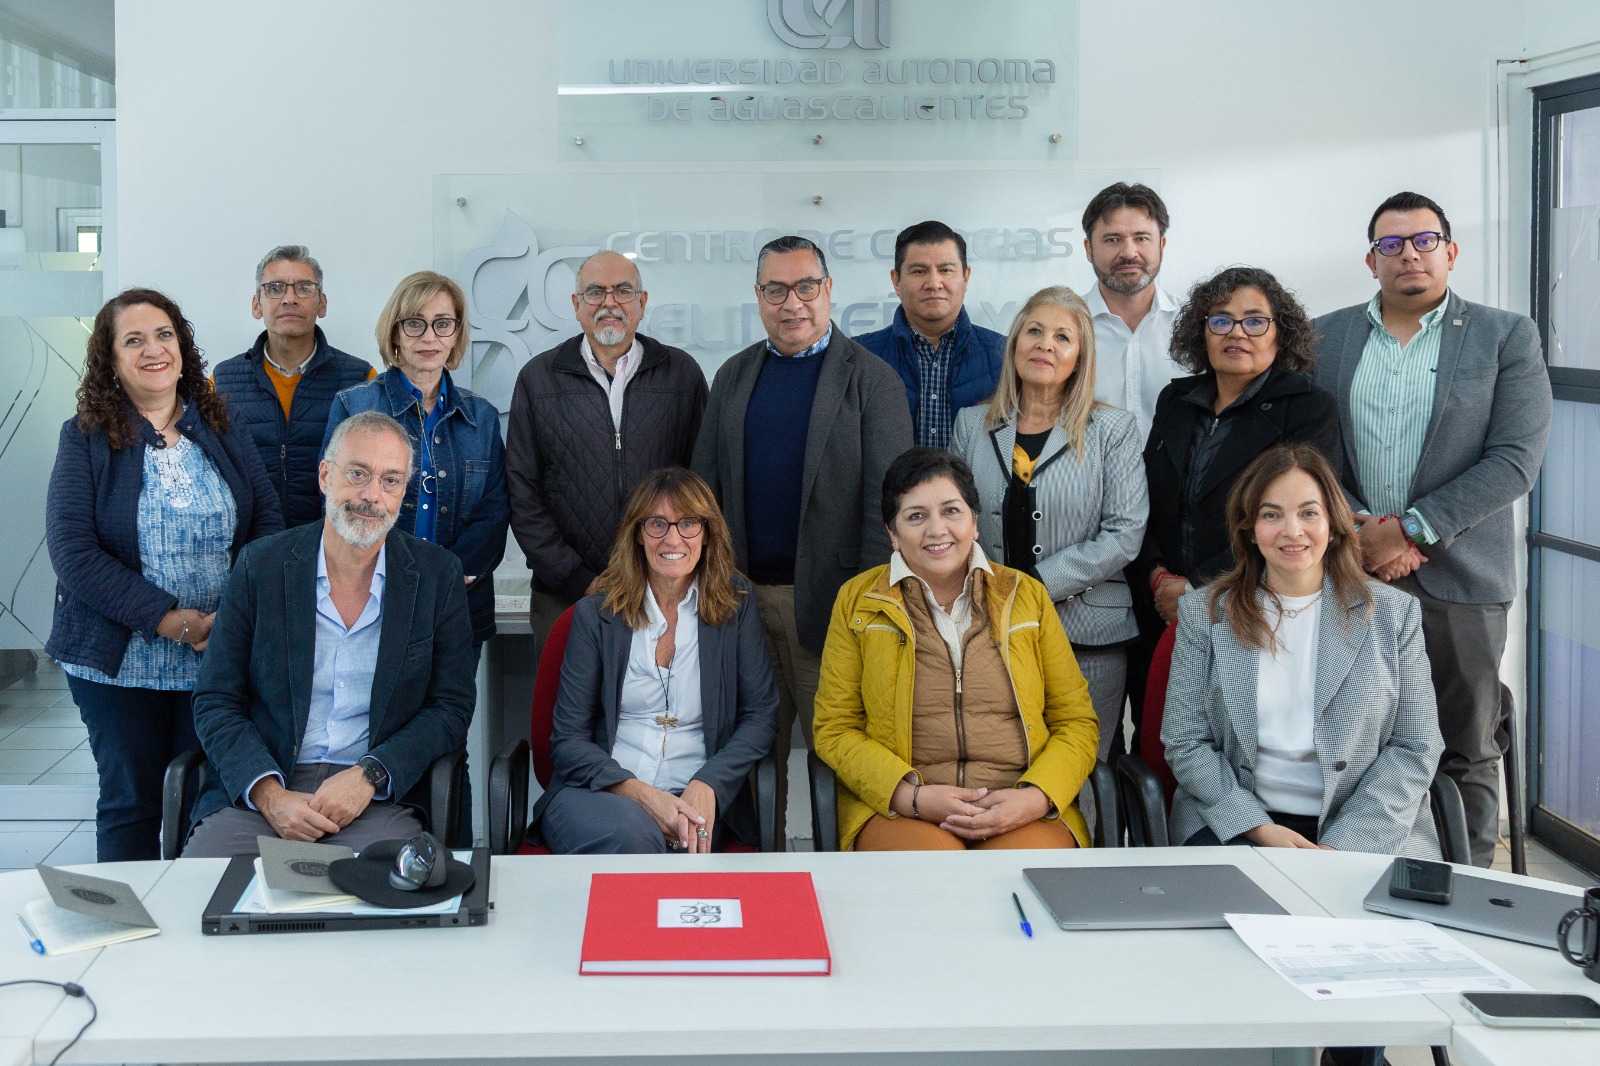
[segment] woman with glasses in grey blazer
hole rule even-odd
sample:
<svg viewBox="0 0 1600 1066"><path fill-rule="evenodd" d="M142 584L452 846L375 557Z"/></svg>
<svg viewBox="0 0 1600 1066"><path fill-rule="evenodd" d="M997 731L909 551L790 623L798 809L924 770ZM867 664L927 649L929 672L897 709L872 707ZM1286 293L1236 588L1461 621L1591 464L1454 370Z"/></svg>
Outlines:
<svg viewBox="0 0 1600 1066"><path fill-rule="evenodd" d="M950 447L972 467L980 496L979 535L985 554L1041 581L1049 592L1086 681L1100 726L1099 758L1107 758L1120 714L1126 675L1126 646L1138 633L1124 569L1138 553L1146 525L1148 502L1137 421L1129 412L1095 401L1094 335L1091 315L1083 300L1069 288L1055 285L1035 293L1017 315L1009 331L997 391L989 403L959 412Z"/></svg>

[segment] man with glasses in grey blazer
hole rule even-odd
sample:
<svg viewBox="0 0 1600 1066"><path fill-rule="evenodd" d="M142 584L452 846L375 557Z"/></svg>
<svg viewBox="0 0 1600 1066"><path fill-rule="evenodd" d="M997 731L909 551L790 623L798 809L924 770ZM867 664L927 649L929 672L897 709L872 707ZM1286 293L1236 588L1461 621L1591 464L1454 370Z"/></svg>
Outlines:
<svg viewBox="0 0 1600 1066"><path fill-rule="evenodd" d="M802 236L782 236L766 244L758 254L755 298L767 337L728 359L716 374L694 452L693 467L714 491L730 528L738 568L754 582L756 601L771 647L780 700L775 754L778 772L777 838L785 839L785 805L790 737L797 718L809 743L824 640L838 591L846 580L890 558L889 538L878 507L889 463L912 444L912 421L901 379L887 363L847 337L831 320L831 281L822 249Z"/></svg>
<svg viewBox="0 0 1600 1066"><path fill-rule="evenodd" d="M1507 742L1501 721L1510 719L1511 695L1498 678L1509 604L1515 594L1517 538L1512 505L1532 488L1543 460L1551 417L1551 389L1535 324L1528 317L1463 300L1448 285L1459 250L1442 207L1424 195L1402 191L1383 202L1369 221L1366 262L1380 288L1371 300L1318 318L1319 347L1315 381L1338 399L1346 455L1344 485L1356 509L1365 569L1421 601L1423 629L1446 748L1440 767L1459 784L1466 807L1473 864L1491 866L1498 834L1498 762Z"/></svg>

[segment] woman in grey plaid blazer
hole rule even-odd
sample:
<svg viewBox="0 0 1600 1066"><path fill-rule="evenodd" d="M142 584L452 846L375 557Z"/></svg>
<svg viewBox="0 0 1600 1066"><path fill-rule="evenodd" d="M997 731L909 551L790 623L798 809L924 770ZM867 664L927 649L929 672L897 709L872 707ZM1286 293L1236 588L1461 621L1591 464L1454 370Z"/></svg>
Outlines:
<svg viewBox="0 0 1600 1066"><path fill-rule="evenodd" d="M1415 598L1365 577L1354 522L1332 469L1315 446L1274 445L1247 468L1228 499L1227 520L1235 563L1231 573L1179 600L1179 625L1162 729L1167 760L1178 783L1170 824L1174 839L1190 844L1241 843L1439 857L1438 843L1426 797L1443 746Z"/></svg>
<svg viewBox="0 0 1600 1066"><path fill-rule="evenodd" d="M1018 313L1010 329L996 394L987 405L967 408L957 416L950 448L971 466L980 495L979 536L986 555L1031 575L1046 585L1088 685L1100 726L1099 758L1105 760L1115 735L1126 678L1126 645L1138 632L1124 570L1140 549L1149 512L1137 420L1128 412L1094 401L1094 330L1088 307L1074 291L1058 286L1036 292Z"/></svg>

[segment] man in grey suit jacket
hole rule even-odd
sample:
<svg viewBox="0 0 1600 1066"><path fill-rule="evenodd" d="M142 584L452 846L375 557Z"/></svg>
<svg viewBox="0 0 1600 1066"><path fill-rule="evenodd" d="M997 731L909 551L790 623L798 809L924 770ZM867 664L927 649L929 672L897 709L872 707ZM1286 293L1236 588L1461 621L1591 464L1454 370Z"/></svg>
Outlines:
<svg viewBox="0 0 1600 1066"><path fill-rule="evenodd" d="M1371 573L1418 597L1446 748L1440 767L1458 782L1466 804L1474 865L1490 866L1498 833L1498 763L1505 739L1496 736L1511 697L1498 678L1518 552L1512 505L1530 490L1543 460L1551 416L1551 389L1535 325L1527 317L1466 301L1448 290L1448 280L1458 252L1442 207L1423 195L1402 191L1380 205L1369 224L1367 264L1381 287L1371 301L1321 316L1316 383L1338 398L1345 449L1345 487L1358 511L1364 564Z"/></svg>
<svg viewBox="0 0 1600 1066"><path fill-rule="evenodd" d="M822 250L805 238L786 235L766 244L758 255L756 297L767 338L730 358L716 373L692 463L717 496L732 533L738 567L754 581L757 603L771 646L780 699L776 744L779 841L784 839L787 759L793 725L798 716L809 738L827 621L840 585L866 568L887 562L891 551L879 508L884 474L892 461L912 444L912 424L901 379L885 362L851 340L831 322L831 284Z"/></svg>

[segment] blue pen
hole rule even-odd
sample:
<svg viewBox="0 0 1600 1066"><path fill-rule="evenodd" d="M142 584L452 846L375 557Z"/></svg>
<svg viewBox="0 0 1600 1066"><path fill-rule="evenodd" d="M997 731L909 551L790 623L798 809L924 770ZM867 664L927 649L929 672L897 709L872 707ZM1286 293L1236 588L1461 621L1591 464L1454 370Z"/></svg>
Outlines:
<svg viewBox="0 0 1600 1066"><path fill-rule="evenodd" d="M1022 930L1030 939L1033 935L1031 925L1016 893L1014 891L1011 895L1019 917L1019 923Z"/></svg>
<svg viewBox="0 0 1600 1066"><path fill-rule="evenodd" d="M17 919L27 938L29 945L36 954L42 955L46 953L44 945L22 916L18 913Z"/></svg>

